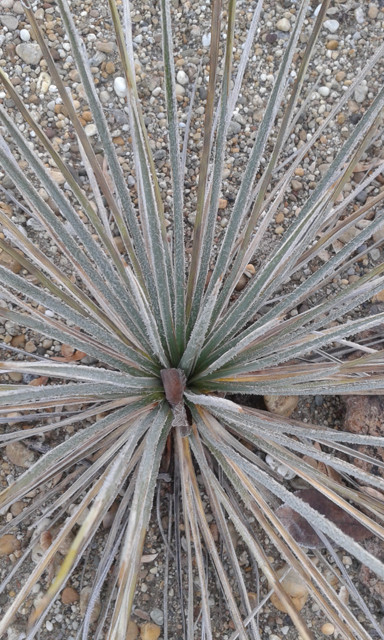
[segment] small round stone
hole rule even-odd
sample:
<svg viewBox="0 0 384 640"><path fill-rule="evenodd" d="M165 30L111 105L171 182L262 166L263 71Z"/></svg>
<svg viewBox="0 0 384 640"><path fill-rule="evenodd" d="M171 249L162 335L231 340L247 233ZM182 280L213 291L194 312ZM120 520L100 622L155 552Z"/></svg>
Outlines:
<svg viewBox="0 0 384 640"><path fill-rule="evenodd" d="M79 594L74 588L70 587L66 587L63 591L61 597L63 604L68 605L78 601L79 599Z"/></svg>
<svg viewBox="0 0 384 640"><path fill-rule="evenodd" d="M162 610L155 608L150 612L150 616L154 623L160 626L162 626L163 625L164 617Z"/></svg>
<svg viewBox="0 0 384 640"><path fill-rule="evenodd" d="M189 79L187 75L184 70L180 69L177 73L176 77L177 83L183 86L187 85L189 81Z"/></svg>
<svg viewBox="0 0 384 640"><path fill-rule="evenodd" d="M114 73L115 71L115 66L113 62L112 61L108 61L105 66L105 69L106 73L110 75Z"/></svg>
<svg viewBox="0 0 384 640"><path fill-rule="evenodd" d="M23 42L28 42L30 39L30 32L26 29L21 29L20 32L20 37Z"/></svg>
<svg viewBox="0 0 384 640"><path fill-rule="evenodd" d="M286 18L281 18L276 24L276 28L280 31L285 32L289 32L291 28L291 25L288 19Z"/></svg>
<svg viewBox="0 0 384 640"><path fill-rule="evenodd" d="M330 89L326 86L321 86L319 89L319 94L324 97L328 97L330 93Z"/></svg>
<svg viewBox="0 0 384 640"><path fill-rule="evenodd" d="M97 134L97 128L95 124L93 123L89 123L91 124L87 124L84 129L85 132L88 137L91 137Z"/></svg>
<svg viewBox="0 0 384 640"><path fill-rule="evenodd" d="M125 97L127 92L127 87L126 83L125 78L117 76L114 80L114 90L117 96L120 97Z"/></svg>
<svg viewBox="0 0 384 640"><path fill-rule="evenodd" d="M335 629L334 625L330 623L325 623L321 628L322 633L325 635L331 635L334 633Z"/></svg>

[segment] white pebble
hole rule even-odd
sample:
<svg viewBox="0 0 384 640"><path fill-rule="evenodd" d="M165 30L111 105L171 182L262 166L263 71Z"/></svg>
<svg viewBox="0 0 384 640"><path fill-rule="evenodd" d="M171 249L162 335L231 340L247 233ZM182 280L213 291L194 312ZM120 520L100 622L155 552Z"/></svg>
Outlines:
<svg viewBox="0 0 384 640"><path fill-rule="evenodd" d="M312 16L317 17L319 13L321 8L321 4L319 4L315 9Z"/></svg>
<svg viewBox="0 0 384 640"><path fill-rule="evenodd" d="M189 79L187 75L184 70L180 69L177 73L176 80L177 78L177 83L183 86L189 83Z"/></svg>
<svg viewBox="0 0 384 640"><path fill-rule="evenodd" d="M203 47L209 47L211 42L211 34L210 32L207 34L203 34L202 39L202 43Z"/></svg>
<svg viewBox="0 0 384 640"><path fill-rule="evenodd" d="M53 626L52 622L48 620L45 624L47 631L51 632L53 630Z"/></svg>
<svg viewBox="0 0 384 640"><path fill-rule="evenodd" d="M26 29L21 29L20 32L20 37L22 41L27 42L30 40L30 34L28 30Z"/></svg>
<svg viewBox="0 0 384 640"><path fill-rule="evenodd" d="M367 95L368 91L368 87L367 82L366 80L362 80L357 86L354 92L354 98L357 103L362 103L365 99Z"/></svg>
<svg viewBox="0 0 384 640"><path fill-rule="evenodd" d="M125 78L121 77L116 77L114 80L114 90L117 96L121 97L125 97L127 92L127 87Z"/></svg>
<svg viewBox="0 0 384 640"><path fill-rule="evenodd" d="M279 30L283 32L289 32L291 28L291 25L288 19L286 18L282 18L277 22L276 27Z"/></svg>
<svg viewBox="0 0 384 640"><path fill-rule="evenodd" d="M355 18L357 23L359 24L363 24L365 20L365 17L363 9L361 6L360 6L355 9Z"/></svg>
<svg viewBox="0 0 384 640"><path fill-rule="evenodd" d="M95 124L93 123L89 123L91 124L87 124L84 128L84 130L87 136L90 137L96 135L97 131L97 128Z"/></svg>
<svg viewBox="0 0 384 640"><path fill-rule="evenodd" d="M325 97L329 96L330 90L329 88L325 86L321 86L318 91L321 96Z"/></svg>
<svg viewBox="0 0 384 640"><path fill-rule="evenodd" d="M324 22L324 27L329 31L332 33L334 33L338 30L339 26L339 22L336 20L329 19Z"/></svg>
<svg viewBox="0 0 384 640"><path fill-rule="evenodd" d="M45 310L45 315L48 317L54 317L54 312L48 309Z"/></svg>

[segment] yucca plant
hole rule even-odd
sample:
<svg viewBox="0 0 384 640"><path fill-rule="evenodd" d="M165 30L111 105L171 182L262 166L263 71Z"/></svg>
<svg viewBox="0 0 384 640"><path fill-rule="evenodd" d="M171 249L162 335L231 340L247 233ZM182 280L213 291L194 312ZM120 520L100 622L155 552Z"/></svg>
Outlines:
<svg viewBox="0 0 384 640"><path fill-rule="evenodd" d="M156 488L166 478L173 511L160 502L159 512L168 514L169 528L165 540L165 567L174 560L179 587L179 632L166 616L166 596L163 638L259 638L258 617L272 592L276 594L304 640L312 637L306 618L296 610L269 551L296 571L340 637L367 639L383 632L335 553L340 547L384 580L384 566L360 541L368 535L383 541L383 477L364 468L383 469L383 462L370 454L384 439L313 425L257 408L257 396L380 394L384 388L384 358L370 330L384 323L384 312L371 313L365 303L384 288L384 262L372 266L367 256L373 234L384 225L384 189L375 187L365 205L356 205L356 196L382 174L384 159L369 163L371 145L382 135L383 88L379 91L308 196L296 210L280 238L275 235L267 256L265 241L295 173L307 157L316 158L317 145L351 96L382 56L384 46L361 69L299 148L290 147L290 136L307 106L301 90L314 91L307 73L330 1L324 0L316 17L301 0L254 134L249 133L249 149L225 229L216 227L229 129L262 15L262 0L249 6L249 28L242 35L242 52L234 61L236 0L212 0L209 54L189 96L189 111L177 97L171 21L178 25L167 0L160 0L169 183L160 186L153 156L154 140L145 127L146 103L141 104L136 80L129 0L108 0L126 86L131 168L137 187L128 187L96 88L84 46L66 0L56 0L90 113L100 139L104 162L100 163L71 95L65 86L34 12L38 7L24 4L33 37L39 45L70 132L77 138L85 180L80 184L0 66L0 79L13 109L0 108L1 130L0 163L15 188L1 189L16 213L19 206L33 225L21 228L2 204L0 249L22 266L20 274L0 266L1 319L67 346L56 360L5 345L0 396L3 445L47 446L43 454L0 493L0 506L5 517L2 535L29 530L29 538L1 586L7 594L15 583L19 587L0 623L1 636L19 613L28 627L26 638L33 638L63 588L84 564L95 539L102 550L92 577L92 593L77 636L123 640L127 634ZM208 73L198 180L186 189L184 185L198 80ZM301 493L266 463L266 456L301 480ZM235 536L260 574L262 589L239 557ZM38 543L43 553L20 586L19 577ZM363 167L363 180L349 191L344 189L358 163ZM366 268L351 281L344 279L349 268L363 260ZM217 617L211 595L224 598L225 613ZM249 262L256 266L242 291L238 285ZM40 580L48 583L45 595L36 603L33 593ZM103 604L97 623L92 620L94 604L101 595ZM314 529L321 544L310 545L303 534ZM52 568L65 544L69 550L56 572ZM352 228L354 233L334 251L335 241ZM44 231L45 242L33 241L35 227ZM23 373L23 383L12 383L7 374ZM326 577L326 569L337 573L337 588ZM18 514L7 509L21 501L24 507ZM100 526L113 513L108 531ZM305 48L299 36L308 29ZM260 592L256 604L249 592ZM196 214L191 232L189 213ZM318 545L327 552L306 549Z"/></svg>

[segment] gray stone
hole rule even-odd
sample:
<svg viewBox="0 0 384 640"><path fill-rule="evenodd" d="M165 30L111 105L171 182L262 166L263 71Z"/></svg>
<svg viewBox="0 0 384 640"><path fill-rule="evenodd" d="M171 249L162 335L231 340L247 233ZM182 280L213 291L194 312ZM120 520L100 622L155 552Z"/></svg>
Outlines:
<svg viewBox="0 0 384 640"><path fill-rule="evenodd" d="M37 43L24 42L16 46L16 52L19 57L26 63L34 66L39 64L42 57L42 53L40 47Z"/></svg>
<svg viewBox="0 0 384 640"><path fill-rule="evenodd" d="M354 91L354 98L357 103L362 103L365 99L367 95L368 91L368 88L366 80L362 80L357 86Z"/></svg>
<svg viewBox="0 0 384 640"><path fill-rule="evenodd" d="M363 24L365 20L365 17L363 9L361 6L358 6L355 10L355 18L357 23L359 24Z"/></svg>
<svg viewBox="0 0 384 640"><path fill-rule="evenodd" d="M153 621L154 622L159 626L163 626L164 617L163 613L160 609L156 608L151 611L150 616Z"/></svg>
<svg viewBox="0 0 384 640"><path fill-rule="evenodd" d="M228 129L228 137L230 137L238 134L241 130L241 124L235 121L232 121L229 126Z"/></svg>
<svg viewBox="0 0 384 640"><path fill-rule="evenodd" d="M369 252L371 257L373 261L377 261L380 259L381 255L381 253L379 249L378 248L374 248Z"/></svg>
<svg viewBox="0 0 384 640"><path fill-rule="evenodd" d="M16 17L10 14L5 14L0 16L0 20L1 22L8 30L13 31L17 29L19 21Z"/></svg>
<svg viewBox="0 0 384 640"><path fill-rule="evenodd" d="M24 13L24 8L22 4L19 0L15 1L17 2L14 2L12 9L14 13L21 15L25 14Z"/></svg>
<svg viewBox="0 0 384 640"><path fill-rule="evenodd" d="M163 149L158 149L154 154L154 160L157 161L163 161L166 156L166 151Z"/></svg>

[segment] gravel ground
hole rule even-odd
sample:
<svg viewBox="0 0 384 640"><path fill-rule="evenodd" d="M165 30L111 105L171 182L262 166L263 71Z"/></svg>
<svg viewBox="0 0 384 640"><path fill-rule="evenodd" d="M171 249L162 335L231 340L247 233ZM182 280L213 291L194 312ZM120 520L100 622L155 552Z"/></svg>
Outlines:
<svg viewBox="0 0 384 640"><path fill-rule="evenodd" d="M310 65L304 93L309 100L290 137L285 152L286 157L303 146L352 82L358 71L381 43L384 25L384 8L382 0L373 3L335 0L331 4L316 53ZM268 95L295 18L298 4L291 0L267 0L240 96L230 127L224 183L217 220L216 240L223 233L251 147L253 136L262 118ZM39 49L25 20L20 0L0 0L0 66L7 73L47 135L66 160L84 189L88 189L75 137ZM176 32L175 50L178 104L182 130L187 120L193 83L198 79L190 143L188 147L186 180L188 233L190 237L193 222L207 78L209 23L209 6L193 0L173 1ZM127 138L128 121L122 96L121 72L106 1L72 0L71 7L91 60L92 72L133 198L136 192ZM161 39L158 2L132 1L132 14L136 76L165 205L165 218L169 218L171 196L162 72ZM272 246L277 243L332 160L341 142L347 138L382 84L384 67L378 65L361 85L298 168L261 250L252 262L257 269ZM155 512L147 540L133 620L142 627L141 636L148 639L162 633L164 614L163 589L166 554L157 519L167 531L169 485L166 476L159 484L160 507L158 517ZM80 114L84 128L101 159L102 151L64 33L55 2L33 2L36 18L44 31ZM80 609L92 579L93 560L97 557L97 541L86 569L72 578L69 591L52 608L40 637L73 640L76 636ZM12 356L20 349L36 356L51 357L63 353L63 345L0 320L0 341L12 348ZM294 416L319 424L338 426L342 423L343 405L338 399L317 398L301 402ZM7 195L0 193L0 207L65 270L69 266L64 258L56 255L56 247L50 246L44 233ZM296 640L297 634L289 618L267 602L260 615L260 628L262 640ZM329 284L325 295L348 284L381 260L380 250L362 246L360 262ZM182 640L175 574L169 575L169 639ZM239 0L235 65L239 59L255 2ZM0 483L4 486L40 453L23 451L29 458L1 459ZM317 605L309 600L302 612L316 637L323 638L324 617ZM213 610L218 622L216 638L230 638L231 630L221 618L221 597L212 578ZM300 62L300 55L311 31L318 2L313 2L294 64ZM370 163L383 156L383 140L375 138L362 162ZM28 612L26 608L12 627L7 640L21 639ZM26 128L9 97L0 85L0 100L14 116L22 131ZM360 205L377 192L384 180L381 176L358 195ZM13 553L0 560L0 571L5 575L22 552L16 547ZM358 566L350 557L340 554L353 581L357 581ZM344 195L349 193L364 176L363 168L344 186ZM0 184L12 194L12 183L0 173ZM261 539L276 562L275 552L262 532ZM0 597L0 608L14 595L11 590ZM12 382L27 381L22 374L14 373L9 376ZM42 579L37 586L32 601L46 588ZM309 267L294 275L297 281L309 274ZM17 515L17 507L4 515L7 522ZM15 260L9 266L16 272L25 273ZM238 552L249 565L248 556L240 544ZM329 260L331 250L324 250L320 260ZM61 177L52 165L52 175L61 184ZM18 536L22 544L27 531L23 528ZM6 264L7 258L0 253L0 264ZM1 355L9 357L10 348L1 351ZM261 590L265 592L265 580L261 578ZM26 168L24 160L19 158L20 166ZM34 144L34 134L26 132ZM169 220L170 238L173 224Z"/></svg>

